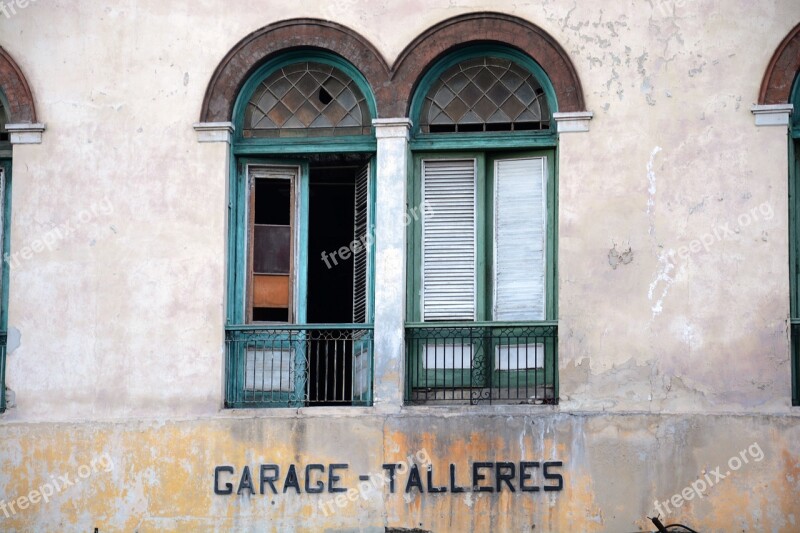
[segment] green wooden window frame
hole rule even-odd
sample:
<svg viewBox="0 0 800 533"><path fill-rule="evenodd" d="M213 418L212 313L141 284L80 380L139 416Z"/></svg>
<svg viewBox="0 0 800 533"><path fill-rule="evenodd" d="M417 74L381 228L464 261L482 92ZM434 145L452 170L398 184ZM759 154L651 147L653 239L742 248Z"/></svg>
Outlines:
<svg viewBox="0 0 800 533"><path fill-rule="evenodd" d="M520 51L496 45L479 45L466 47L445 57L432 66L420 80L410 107L410 117L415 125L410 142L408 208L422 204L422 160L427 159L464 159L473 158L477 161L476 210L477 223L476 318L475 322L422 322L421 301L422 222L412 220L407 229L407 279L406 320L409 327L423 326L449 328L468 327L481 324L496 326L504 323L492 321L492 281L494 161L500 158L545 157L547 161L546 272L545 320L530 323L557 324L558 308L557 288L558 184L558 139L552 114L559 110L554 87L545 71L531 58ZM549 130L460 133L423 133L418 125L425 97L438 78L448 69L463 61L482 56L493 56L511 60L533 73L545 93L550 114ZM527 373L544 372L546 381L554 385L557 398L557 342L548 340L545 368L533 370L494 371L497 381L514 386L516 379L524 381ZM470 381L467 370L454 370L443 373L413 373L430 379L427 384L435 386L457 386ZM422 365L421 354L409 353L412 365ZM494 365L494 357L482 357L487 365ZM409 388L420 385L415 378L406 383ZM484 351L491 352L494 347L483 347Z"/></svg>
<svg viewBox="0 0 800 533"><path fill-rule="evenodd" d="M10 158L0 158L0 166L3 170L5 175L4 186L2 193L3 224L2 241L2 294L0 294L0 413L5 412L6 406L6 390L5 383L8 317L10 265L5 259L10 252L11 208L12 164Z"/></svg>
<svg viewBox="0 0 800 533"><path fill-rule="evenodd" d="M426 150L470 150L483 151L491 149L511 148L524 149L555 147L557 143L556 125L551 115L559 110L555 90L548 76L538 63L525 54L517 50L495 45L477 45L467 47L451 54L437 62L423 75L412 99L409 115L416 126L412 130L411 149L415 151ZM532 73L544 91L550 115L549 122L550 130L502 132L448 133L422 133L418 125L425 98L431 88L440 76L451 67L461 62L484 56L491 56L511 60Z"/></svg>
<svg viewBox="0 0 800 533"><path fill-rule="evenodd" d="M294 294L296 314L291 324L247 323L246 303L247 297L248 181L247 165L270 165L298 167L297 181L298 209L296 214L298 241L296 276L307 279L309 183L309 156L316 154L355 153L371 155L367 205L369 224L368 231L374 231L376 196L376 167L374 155L377 147L374 130L368 135L328 136L288 138L243 138L244 111L254 92L261 82L278 69L294 63L310 61L331 65L342 71L353 79L365 98L371 117L377 117L376 102L371 88L362 74L349 63L340 57L323 51L304 49L283 54L264 63L245 82L235 103L233 114L234 132L230 148L228 194L227 286L225 330L226 336L239 340L242 335L254 335L262 347L271 343L296 342L309 332L327 328L339 330L365 329L363 340L354 340L354 350L362 346L371 346L374 295L375 246L371 244L367 253L366 320L364 324L306 324L306 283L297 283L298 293ZM301 406L303 402L296 397L279 397L268 403L238 401L243 391L231 389L231 383L237 383L238 366L226 367L226 407L262 407ZM373 364L369 364L369 389L366 394L352 400L353 405L371 405ZM304 386L301 378L296 386Z"/></svg>
<svg viewBox="0 0 800 533"><path fill-rule="evenodd" d="M302 188L307 191L308 167L304 155L327 153L375 153L377 144L374 134L357 136L284 138L243 138L242 133L245 109L253 93L262 81L279 68L298 62L313 61L334 66L351 77L364 95L371 115L375 118L377 111L376 102L370 86L362 74L348 62L336 55L317 50L299 50L281 55L265 63L254 72L243 86L234 106L234 133L230 149L228 234L226 326L241 325L246 323L245 307L246 303L245 277L247 269L246 255L247 223L247 183L246 168L248 164L261 165L300 166L299 184L301 197L299 217L307 219L308 200L303 201ZM370 249L368 285L368 322L371 322L373 302L374 245ZM369 211L374 224L375 184L375 165L373 160L371 165ZM303 305L299 305L295 324L301 324L305 322ZM303 302L304 295L297 294L298 301ZM299 268L305 268L301 261Z"/></svg>
<svg viewBox="0 0 800 533"><path fill-rule="evenodd" d="M330 53L314 50L298 50L281 55L266 62L256 70L244 84L235 103L233 113L234 132L231 147L233 156L241 156L301 154L345 152L374 152L377 145L373 131L371 135L357 135L321 137L275 138L243 138L244 113L247 105L260 83L278 69L294 63L310 61L334 66L352 78L366 99L367 106L372 118L377 118L377 104L370 86L366 79L359 71L343 58Z"/></svg>
<svg viewBox="0 0 800 533"><path fill-rule="evenodd" d="M493 257L494 164L497 159L545 157L546 161L547 197L546 226L545 321L525 321L532 324L554 322L557 318L557 210L556 149L476 152L472 151L456 152L447 151L425 152L415 152L412 156L409 191L409 206L422 206L422 161L427 160L459 160L474 159L477 163L476 198L476 316L474 322L433 321L423 322L422 310L422 219L412 221L408 228L407 259L407 324L412 325L434 327L455 328L480 323L498 325L515 323L493 321L492 311L494 290L492 273ZM545 367L541 369L523 371L517 370L502 371L491 368L467 370L453 370L445 373L422 369L422 354L411 354L418 369L412 374L419 377L419 384L450 387L477 381L468 377L469 373L485 375L490 371L496 373L493 382L514 386L519 381L533 381L534 375L548 370L548 383L555 379L551 371L555 366L556 344L548 343L545 347ZM494 345L481 347L482 353L476 353L476 360L482 360L488 365L493 364L494 358L486 355L494 352Z"/></svg>
<svg viewBox="0 0 800 533"><path fill-rule="evenodd" d="M788 136L789 172L789 219L790 293L790 319L792 386L792 405L800 407L800 181L800 125L800 73L795 78L791 101L794 105L794 110Z"/></svg>

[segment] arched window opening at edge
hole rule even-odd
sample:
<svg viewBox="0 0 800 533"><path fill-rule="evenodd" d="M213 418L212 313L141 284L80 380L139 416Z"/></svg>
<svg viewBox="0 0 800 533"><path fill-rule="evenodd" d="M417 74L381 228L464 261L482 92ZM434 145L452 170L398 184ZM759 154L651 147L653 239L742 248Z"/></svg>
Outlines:
<svg viewBox="0 0 800 533"><path fill-rule="evenodd" d="M544 91L534 75L510 59L488 56L464 60L447 69L433 84L425 97L420 118L420 128L423 133L481 132L547 130L550 126L550 113Z"/></svg>
<svg viewBox="0 0 800 533"><path fill-rule="evenodd" d="M0 143L4 143L9 142L9 134L6 128L6 125L8 121L8 117L6 111L2 97L0 95Z"/></svg>

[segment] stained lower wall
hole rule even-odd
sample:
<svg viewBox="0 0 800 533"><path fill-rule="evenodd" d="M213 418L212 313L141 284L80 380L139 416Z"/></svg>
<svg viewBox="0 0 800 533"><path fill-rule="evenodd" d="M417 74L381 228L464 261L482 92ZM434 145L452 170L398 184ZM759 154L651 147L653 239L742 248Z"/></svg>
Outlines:
<svg viewBox="0 0 800 533"><path fill-rule="evenodd" d="M4 531L279 531L382 531L386 528L416 528L425 531L637 531L648 527L658 500L665 522L682 522L701 531L798 531L800 516L800 461L793 449L800 438L800 428L793 417L623 414L610 415L527 413L510 407L476 413L454 410L409 410L389 415L370 414L365 410L349 417L336 410L300 415L289 412L251 418L217 418L201 420L79 424L5 425L0 432L0 492L4 496L0 518ZM277 465L280 470L273 494L268 482L260 494L261 465ZM306 493L305 469L308 464L323 466L311 468L311 490L321 482L324 493ZM222 493L230 482L232 495L214 494L216 466L231 466L234 472L220 471L217 486ZM37 501L20 510L19 496L30 497L33 489L41 492ZM383 464L395 464L395 485L392 493ZM245 480L238 496L245 467L250 468L254 495ZM335 465L333 487L354 491L330 493L330 465ZM540 462L524 469L529 478L520 481L520 462ZM291 465L295 465L298 487L286 479ZM677 508L668 502L683 492L688 497ZM507 463L499 469L505 480L497 493L497 463ZM477 470L485 479L473 480L473 465L490 462ZM416 482L408 465L419 466L419 487ZM445 492L430 492L426 464L431 464L431 487ZM543 490L558 487L558 474L563 478L563 490ZM542 475L545 461L550 462L547 479ZM472 490L473 481L485 491ZM449 479L452 463L455 484ZM539 491L521 491L522 485ZM267 467L266 478L276 473ZM465 490L454 494L452 486Z"/></svg>

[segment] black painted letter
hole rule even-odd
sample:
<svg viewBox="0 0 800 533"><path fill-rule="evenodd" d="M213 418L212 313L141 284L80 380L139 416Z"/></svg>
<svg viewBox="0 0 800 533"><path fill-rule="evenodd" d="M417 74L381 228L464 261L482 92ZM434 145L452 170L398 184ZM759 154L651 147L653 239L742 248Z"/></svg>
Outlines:
<svg viewBox="0 0 800 533"><path fill-rule="evenodd" d="M347 492L347 489L342 487L336 487L335 484L342 479L341 477L335 474L335 470L340 469L347 469L349 464L329 464L329 476L328 493L338 493Z"/></svg>
<svg viewBox="0 0 800 533"><path fill-rule="evenodd" d="M246 489L250 491L252 496L255 493L252 481L252 477L250 471L249 466L245 466L243 470L237 492L237 495L241 495L242 491Z"/></svg>
<svg viewBox="0 0 800 533"><path fill-rule="evenodd" d="M234 473L234 468L231 466L216 466L214 474L214 490L215 494L220 495L230 495L233 491L233 487L231 483L225 483L225 489L220 489L219 484L219 474L222 472L226 472L232 474Z"/></svg>
<svg viewBox="0 0 800 533"><path fill-rule="evenodd" d="M418 467L415 463L409 471L409 475L405 491L406 493L410 493L412 487L417 487L420 493L424 493L424 491Z"/></svg>
<svg viewBox="0 0 800 533"><path fill-rule="evenodd" d="M447 492L447 486L435 487L433 484L433 465L429 463L427 466L427 481L428 493L440 493Z"/></svg>
<svg viewBox="0 0 800 533"><path fill-rule="evenodd" d="M279 479L280 469L278 465L272 464L262 464L260 467L260 495L265 493L264 489L266 484L268 483L274 495L278 493L273 483ZM268 477L265 473L269 470L273 471L273 475Z"/></svg>
<svg viewBox="0 0 800 533"><path fill-rule="evenodd" d="M544 478L550 480L557 480L557 485L545 485L544 488L545 491L559 491L563 490L563 479L561 474L552 474L548 472L548 467L560 467L564 464L560 461L553 461L549 462L544 462L543 465Z"/></svg>
<svg viewBox="0 0 800 533"><path fill-rule="evenodd" d="M496 462L496 489L498 493L502 491L502 484L504 481L512 493L516 491L511 481L515 478L515 472L516 468L514 463L508 462ZM503 474L503 470L508 470L509 472Z"/></svg>
<svg viewBox="0 0 800 533"><path fill-rule="evenodd" d="M540 467L539 462L526 462L524 461L520 463L520 487L521 491L526 492L536 492L540 490L538 486L529 486L525 484L525 481L533 478L533 475L526 472L527 469L532 468L536 468Z"/></svg>
<svg viewBox="0 0 800 533"><path fill-rule="evenodd" d="M283 492L285 495L289 488L295 488L297 494L301 494L299 482L296 471L295 465L291 464L284 483Z"/></svg>
<svg viewBox="0 0 800 533"><path fill-rule="evenodd" d="M310 486L311 470L317 470L324 473L325 469L324 465L320 464L310 464L306 466L305 473L305 492L311 494L315 494L324 492L324 482L320 480L315 484L315 488Z"/></svg>
<svg viewBox="0 0 800 533"><path fill-rule="evenodd" d="M450 491L453 493L461 493L465 492L465 488L456 485L455 465L450 463Z"/></svg>
<svg viewBox="0 0 800 533"><path fill-rule="evenodd" d="M484 475L479 473L479 470L485 468L492 468L495 464L491 462L474 462L473 465L473 478L472 482L473 488L473 492L493 492L493 488L490 486L480 486L479 482L485 479Z"/></svg>
<svg viewBox="0 0 800 533"><path fill-rule="evenodd" d="M395 471L398 465L394 464L383 464L382 467L385 471L386 469L389 473L389 481L390 493L395 493Z"/></svg>

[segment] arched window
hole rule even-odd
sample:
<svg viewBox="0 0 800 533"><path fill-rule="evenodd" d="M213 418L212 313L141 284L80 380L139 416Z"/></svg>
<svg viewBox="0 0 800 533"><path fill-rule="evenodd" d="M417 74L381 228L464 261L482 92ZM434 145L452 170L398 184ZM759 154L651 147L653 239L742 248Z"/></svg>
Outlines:
<svg viewBox="0 0 800 533"><path fill-rule="evenodd" d="M6 128L6 124L8 123L8 116L5 107L4 98L0 96L0 149L2 149L4 144L9 142L9 134Z"/></svg>
<svg viewBox="0 0 800 533"><path fill-rule="evenodd" d="M231 203L229 249L228 349L226 403L230 407L370 404L371 400L372 238L374 167L371 163L376 145L371 123L376 108L370 87L360 72L340 56L312 50L284 53L263 64L245 83L234 106L233 171L231 177Z"/></svg>
<svg viewBox="0 0 800 533"><path fill-rule="evenodd" d="M511 48L480 46L461 50L435 63L422 78L412 101L412 121L417 125L412 143L414 168L409 189L414 202L425 214L409 230L408 354L409 402L440 400L556 402L555 368L556 318L556 260L557 210L555 163L556 136L550 118L558 106L549 79L533 59Z"/></svg>
<svg viewBox="0 0 800 533"><path fill-rule="evenodd" d="M800 71L796 74L793 87L791 101L795 107L790 128L789 153L789 216L790 226L789 231L790 253L790 286L791 296L790 301L791 313L792 365L793 377L792 381L793 399L793 405L800 406L800 111Z"/></svg>

